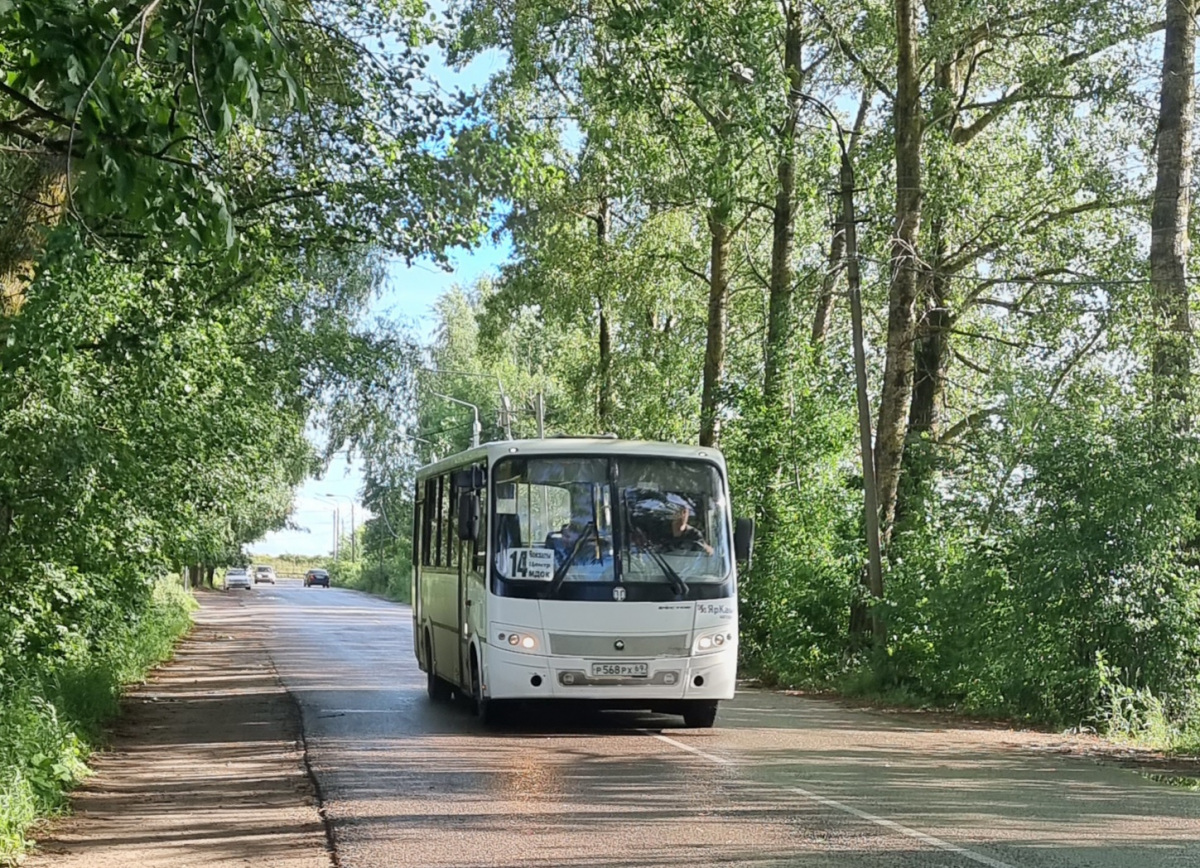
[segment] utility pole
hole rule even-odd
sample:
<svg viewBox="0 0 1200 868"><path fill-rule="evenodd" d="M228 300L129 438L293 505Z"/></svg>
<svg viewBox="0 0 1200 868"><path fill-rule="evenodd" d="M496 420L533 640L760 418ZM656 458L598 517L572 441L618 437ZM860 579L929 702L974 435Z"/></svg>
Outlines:
<svg viewBox="0 0 1200 868"><path fill-rule="evenodd" d="M355 502L353 498L346 495L331 493L324 493L323 497L335 500L339 498L347 500L350 504L351 546L351 563L356 562L357 558L356 537ZM340 511L339 514L338 527L335 531L340 546ZM335 549L335 562L337 559L337 552Z"/></svg>
<svg viewBox="0 0 1200 868"><path fill-rule="evenodd" d="M511 403L507 395L501 392L500 397L499 420L500 426L505 434L505 439L510 440L512 439L511 423L512 415Z"/></svg>
<svg viewBox="0 0 1200 868"><path fill-rule="evenodd" d="M854 204L854 171L849 155L843 147L841 162L841 198L849 296L851 305L853 347L864 488L864 515L868 549L868 579L871 596L876 604L871 610L871 622L877 647L882 648L886 641L886 627L883 620L882 608L883 588L878 500L872 443L870 412L866 373L861 296L861 281L859 269Z"/></svg>

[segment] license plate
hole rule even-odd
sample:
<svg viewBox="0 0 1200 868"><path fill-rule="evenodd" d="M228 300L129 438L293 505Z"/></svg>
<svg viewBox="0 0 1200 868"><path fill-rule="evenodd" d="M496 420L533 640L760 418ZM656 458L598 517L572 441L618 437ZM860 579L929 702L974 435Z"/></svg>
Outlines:
<svg viewBox="0 0 1200 868"><path fill-rule="evenodd" d="M648 677L648 663L592 663L591 671L592 677Z"/></svg>

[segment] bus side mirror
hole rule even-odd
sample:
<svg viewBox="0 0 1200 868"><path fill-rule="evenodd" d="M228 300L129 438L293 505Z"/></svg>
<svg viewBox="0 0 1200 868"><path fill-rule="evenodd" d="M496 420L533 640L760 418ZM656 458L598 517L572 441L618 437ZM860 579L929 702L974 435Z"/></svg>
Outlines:
<svg viewBox="0 0 1200 868"><path fill-rule="evenodd" d="M478 540L480 519L480 503L477 495L472 492L462 492L459 496L457 513L458 523L458 536L460 540L469 541Z"/></svg>
<svg viewBox="0 0 1200 868"><path fill-rule="evenodd" d="M754 520L747 518L738 518L735 522L734 544L736 560L744 563L749 567L752 560L755 526Z"/></svg>

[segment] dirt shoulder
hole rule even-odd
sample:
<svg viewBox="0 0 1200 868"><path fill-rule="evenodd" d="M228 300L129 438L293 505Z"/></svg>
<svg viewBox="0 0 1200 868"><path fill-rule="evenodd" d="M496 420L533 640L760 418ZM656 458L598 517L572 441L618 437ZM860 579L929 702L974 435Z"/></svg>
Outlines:
<svg viewBox="0 0 1200 868"><path fill-rule="evenodd" d="M190 866L262 866L266 868L330 868L331 859L313 785L306 769L298 709L278 679L266 652L260 628L249 622L235 593L203 592L194 630L180 645L173 659L125 697L121 716L110 734L108 749L92 758L96 774L72 795L72 816L49 823L34 833L38 846L23 864L27 868L148 868Z"/></svg>

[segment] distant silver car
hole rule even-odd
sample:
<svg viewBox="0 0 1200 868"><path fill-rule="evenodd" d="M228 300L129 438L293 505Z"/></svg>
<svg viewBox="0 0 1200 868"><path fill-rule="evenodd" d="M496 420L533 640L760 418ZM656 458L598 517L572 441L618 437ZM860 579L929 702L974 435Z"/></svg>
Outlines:
<svg viewBox="0 0 1200 868"><path fill-rule="evenodd" d="M253 580L254 584L265 582L274 585L276 580L276 575L273 567L266 565L258 565L253 568L254 572Z"/></svg>
<svg viewBox="0 0 1200 868"><path fill-rule="evenodd" d="M250 590L252 586L251 578L246 568L242 567L232 567L227 569L224 580L224 586L226 590L241 588Z"/></svg>

